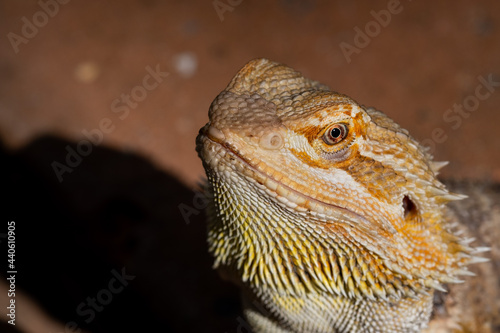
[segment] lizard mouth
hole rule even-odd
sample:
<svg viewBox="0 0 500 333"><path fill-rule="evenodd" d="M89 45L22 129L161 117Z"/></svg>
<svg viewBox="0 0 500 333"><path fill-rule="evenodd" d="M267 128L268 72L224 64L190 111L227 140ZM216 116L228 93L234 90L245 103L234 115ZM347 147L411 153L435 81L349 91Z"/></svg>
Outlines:
<svg viewBox="0 0 500 333"><path fill-rule="evenodd" d="M209 126L206 126L200 130L199 140L200 144L204 138L209 141L211 145L217 146L224 150L225 153L229 154L240 162L242 166L240 171L251 178L263 188L268 194L287 206L300 212L306 212L326 222L333 222L338 221L359 227L361 224L367 226L371 224L368 219L362 215L348 208L333 204L303 193L296 189L276 179L263 171L241 154L234 146L227 142L223 136L222 132Z"/></svg>

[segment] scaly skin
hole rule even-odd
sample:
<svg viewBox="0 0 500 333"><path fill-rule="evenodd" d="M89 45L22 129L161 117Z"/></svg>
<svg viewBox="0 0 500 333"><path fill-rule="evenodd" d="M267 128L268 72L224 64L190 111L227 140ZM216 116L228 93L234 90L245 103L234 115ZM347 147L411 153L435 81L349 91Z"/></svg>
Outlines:
<svg viewBox="0 0 500 333"><path fill-rule="evenodd" d="M482 260L465 240L454 234L455 217L445 203L465 197L451 192L436 178L437 170L446 163L433 162L431 156L403 129L381 112L365 107L317 82L307 79L289 67L261 58L248 63L213 102L209 112L209 123L201 129L196 143L208 178L207 192L210 198L208 240L217 268L227 277L242 287L246 317L255 332L418 332L427 326L432 308L433 292L445 283L460 282L459 276L470 274L466 265Z"/></svg>

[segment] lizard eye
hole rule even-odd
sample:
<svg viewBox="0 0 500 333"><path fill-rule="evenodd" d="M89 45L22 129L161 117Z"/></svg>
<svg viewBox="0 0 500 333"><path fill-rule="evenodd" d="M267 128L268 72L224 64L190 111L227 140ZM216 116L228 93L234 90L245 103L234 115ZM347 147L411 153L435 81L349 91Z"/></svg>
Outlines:
<svg viewBox="0 0 500 333"><path fill-rule="evenodd" d="M345 139L348 133L348 125L339 123L332 126L328 128L323 136L323 140L326 144L331 145L337 144L338 143Z"/></svg>

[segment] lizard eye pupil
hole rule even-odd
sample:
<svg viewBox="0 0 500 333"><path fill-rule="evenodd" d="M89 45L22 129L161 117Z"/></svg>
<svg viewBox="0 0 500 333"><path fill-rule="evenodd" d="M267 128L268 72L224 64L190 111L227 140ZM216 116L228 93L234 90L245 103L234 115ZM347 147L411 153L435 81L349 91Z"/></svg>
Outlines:
<svg viewBox="0 0 500 333"><path fill-rule="evenodd" d="M336 124L332 126L325 132L325 133L323 137L324 142L329 145L333 145L340 142L341 141L346 137L348 132L348 129L347 125L343 124Z"/></svg>
<svg viewBox="0 0 500 333"><path fill-rule="evenodd" d="M338 138L341 134L341 133L340 129L336 128L334 128L330 131L332 132L330 133L333 138Z"/></svg>

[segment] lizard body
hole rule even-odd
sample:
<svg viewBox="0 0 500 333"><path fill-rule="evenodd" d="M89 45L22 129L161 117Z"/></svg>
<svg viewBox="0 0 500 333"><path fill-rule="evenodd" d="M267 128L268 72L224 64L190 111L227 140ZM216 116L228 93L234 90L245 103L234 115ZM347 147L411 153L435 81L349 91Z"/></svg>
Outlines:
<svg viewBox="0 0 500 333"><path fill-rule="evenodd" d="M263 59L256 59L244 66L210 107L208 124L201 129L197 141L197 150L208 176L207 192L210 199L208 235L209 249L215 259L214 265L226 277L242 287L245 316L255 332L418 332L427 327L432 308L434 290L443 290L442 284L461 282L460 276L471 275L466 266L484 259L475 255L482 250L470 247L470 240L455 235L457 217L445 204L465 197L451 192L435 177L444 163L436 162L407 132L380 111L363 107L347 96L332 91L324 85L306 78L289 67Z"/></svg>

